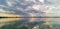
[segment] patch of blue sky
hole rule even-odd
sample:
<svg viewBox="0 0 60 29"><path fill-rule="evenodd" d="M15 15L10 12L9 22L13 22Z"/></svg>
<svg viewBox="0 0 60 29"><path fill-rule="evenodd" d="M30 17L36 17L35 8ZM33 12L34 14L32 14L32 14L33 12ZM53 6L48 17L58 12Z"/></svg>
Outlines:
<svg viewBox="0 0 60 29"><path fill-rule="evenodd" d="M0 0L0 5L6 5L6 0Z"/></svg>
<svg viewBox="0 0 60 29"><path fill-rule="evenodd" d="M45 3L52 4L60 4L60 0L46 0L47 2Z"/></svg>
<svg viewBox="0 0 60 29"><path fill-rule="evenodd" d="M60 7L58 8L52 8L49 13L60 13Z"/></svg>

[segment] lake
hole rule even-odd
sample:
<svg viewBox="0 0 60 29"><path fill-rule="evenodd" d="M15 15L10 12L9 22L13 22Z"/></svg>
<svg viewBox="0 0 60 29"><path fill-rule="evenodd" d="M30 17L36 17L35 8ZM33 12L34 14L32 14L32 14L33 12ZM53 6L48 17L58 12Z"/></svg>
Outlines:
<svg viewBox="0 0 60 29"><path fill-rule="evenodd" d="M42 29L42 28L47 28L48 26L52 26L52 29L54 28L54 29L59 28L60 29L59 27L60 27L60 18L0 18L0 27L1 29L5 29L5 28L7 29L9 28L11 29L16 27L16 28L22 28L22 26L25 26L23 27L24 28L24 27L30 28L30 29L41 28ZM11 28L11 27L13 27ZM46 26L47 26L47 27ZM4 28L3 28L4 27ZM51 28L51 27L50 28Z"/></svg>

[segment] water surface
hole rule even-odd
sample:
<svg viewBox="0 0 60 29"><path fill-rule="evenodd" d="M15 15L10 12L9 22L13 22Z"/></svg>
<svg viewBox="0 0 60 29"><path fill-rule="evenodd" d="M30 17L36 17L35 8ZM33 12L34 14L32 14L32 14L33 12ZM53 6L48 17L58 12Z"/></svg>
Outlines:
<svg viewBox="0 0 60 29"><path fill-rule="evenodd" d="M52 28L55 27L55 28L60 27L60 18L0 18L0 28L3 29L2 27L4 27L4 29L6 28L6 29L11 28L11 29L16 27L20 27L21 28L22 26L26 26L27 28L33 29L33 28L40 28L41 27L41 29L44 28L45 25L45 28L47 28L46 26L49 25L49 26L54 26ZM39 26L37 27L37 26ZM4 26L5 26L5 27ZM12 28L11 28L12 27ZM23 27L24 28L24 27Z"/></svg>

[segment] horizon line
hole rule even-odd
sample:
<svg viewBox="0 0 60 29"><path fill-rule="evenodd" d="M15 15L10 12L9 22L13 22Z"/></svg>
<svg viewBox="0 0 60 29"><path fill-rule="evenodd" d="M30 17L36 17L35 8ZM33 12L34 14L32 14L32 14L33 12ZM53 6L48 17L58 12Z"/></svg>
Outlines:
<svg viewBox="0 0 60 29"><path fill-rule="evenodd" d="M60 17L0 17L1 18L60 18Z"/></svg>

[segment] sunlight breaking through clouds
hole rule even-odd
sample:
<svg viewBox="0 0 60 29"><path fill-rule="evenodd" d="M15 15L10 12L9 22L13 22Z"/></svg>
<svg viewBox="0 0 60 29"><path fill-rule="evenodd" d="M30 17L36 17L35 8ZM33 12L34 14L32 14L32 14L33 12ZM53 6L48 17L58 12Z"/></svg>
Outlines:
<svg viewBox="0 0 60 29"><path fill-rule="evenodd" d="M6 1L8 6L12 6L11 2L9 2L8 0Z"/></svg>

